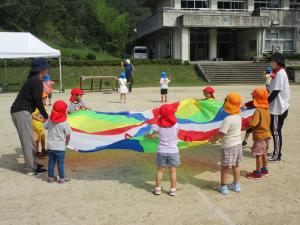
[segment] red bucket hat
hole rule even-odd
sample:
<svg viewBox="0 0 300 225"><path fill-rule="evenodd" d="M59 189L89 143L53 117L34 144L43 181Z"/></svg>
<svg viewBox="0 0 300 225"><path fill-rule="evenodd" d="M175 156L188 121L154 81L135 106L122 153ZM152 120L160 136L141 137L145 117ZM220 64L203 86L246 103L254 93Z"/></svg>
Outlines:
<svg viewBox="0 0 300 225"><path fill-rule="evenodd" d="M71 102L73 102L75 100L75 96L78 95L84 95L84 91L82 89L78 88L73 88L71 91L71 96L69 100Z"/></svg>
<svg viewBox="0 0 300 225"><path fill-rule="evenodd" d="M177 122L176 116L175 115L176 109L173 105L167 104L165 104L159 108L159 117L157 122L158 126L165 128L169 128L174 126Z"/></svg>
<svg viewBox="0 0 300 225"><path fill-rule="evenodd" d="M64 101L60 100L54 103L53 108L51 113L50 118L53 123L58 123L65 122L67 119L67 110L68 106Z"/></svg>
<svg viewBox="0 0 300 225"><path fill-rule="evenodd" d="M215 89L213 87L209 86L207 88L206 86L203 90L203 92L206 92L212 95L212 98L215 99L214 92L215 94Z"/></svg>

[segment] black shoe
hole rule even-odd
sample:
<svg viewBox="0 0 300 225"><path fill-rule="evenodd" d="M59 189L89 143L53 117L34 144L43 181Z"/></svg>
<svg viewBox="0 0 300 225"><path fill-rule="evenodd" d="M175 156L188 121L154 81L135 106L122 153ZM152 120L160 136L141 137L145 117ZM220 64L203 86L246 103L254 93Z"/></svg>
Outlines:
<svg viewBox="0 0 300 225"><path fill-rule="evenodd" d="M272 156L270 157L269 157L268 161L271 162L281 161L281 157L278 157Z"/></svg>
<svg viewBox="0 0 300 225"><path fill-rule="evenodd" d="M242 147L246 147L247 146L247 142L245 141L242 142Z"/></svg>
<svg viewBox="0 0 300 225"><path fill-rule="evenodd" d="M40 164L37 163L37 168L41 168L39 169L44 168L44 165Z"/></svg>
<svg viewBox="0 0 300 225"><path fill-rule="evenodd" d="M46 171L47 173L47 170L43 168L38 168L33 172L35 176L36 175L40 175L45 173Z"/></svg>
<svg viewBox="0 0 300 225"><path fill-rule="evenodd" d="M273 156L273 153L267 153L267 156Z"/></svg>

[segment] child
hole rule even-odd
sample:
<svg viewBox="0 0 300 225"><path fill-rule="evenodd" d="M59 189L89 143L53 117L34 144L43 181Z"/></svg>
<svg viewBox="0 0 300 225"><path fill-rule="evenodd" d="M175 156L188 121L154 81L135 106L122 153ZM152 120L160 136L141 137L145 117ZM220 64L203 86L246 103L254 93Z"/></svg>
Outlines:
<svg viewBox="0 0 300 225"><path fill-rule="evenodd" d="M126 103L126 95L128 92L127 83L128 85L125 72L121 72L119 76L119 84L120 100L121 105L122 103Z"/></svg>
<svg viewBox="0 0 300 225"><path fill-rule="evenodd" d="M86 101L82 100L82 96L84 95L84 91L79 88L73 88L71 91L71 96L69 100L70 102L68 108L68 114L70 114L79 110L90 110L90 108L87 104Z"/></svg>
<svg viewBox="0 0 300 225"><path fill-rule="evenodd" d="M239 182L240 176L240 164L242 157L241 132L242 120L240 115L241 111L242 97L237 93L232 92L228 95L225 100L224 107L224 111L229 114L224 120L222 124L218 133L209 139L209 142L214 143L218 140L222 138L221 159L221 183L218 188L219 192L225 195L228 193L228 189L232 190L235 192L240 192L240 186ZM229 170L229 167L232 167L234 178L233 183L227 185L227 178Z"/></svg>
<svg viewBox="0 0 300 225"><path fill-rule="evenodd" d="M246 147L247 146L247 142L249 137L252 132L252 128L248 128L246 131L242 144L242 147ZM252 101L250 101L244 104L244 107L250 109L256 108L255 107L253 103L253 99Z"/></svg>
<svg viewBox="0 0 300 225"><path fill-rule="evenodd" d="M32 114L32 124L34 133L34 137L36 148L36 156L39 157L43 157L47 155L46 146L45 148L46 137L45 130L43 127L44 120L45 120L38 109L36 107L36 109ZM47 93L44 92L42 98L43 104L46 105ZM42 149L41 153L40 151L39 146L41 142Z"/></svg>
<svg viewBox="0 0 300 225"><path fill-rule="evenodd" d="M52 105L51 102L52 97L53 89L54 82L51 79L50 75L48 74L44 76L43 85L43 91L48 94L47 99L48 97L48 105L52 106L50 105Z"/></svg>
<svg viewBox="0 0 300 225"><path fill-rule="evenodd" d="M57 161L58 172L59 176L58 183L63 183L70 180L64 175L64 165L65 151L70 139L71 129L67 121L67 111L68 105L63 101L59 100L54 103L50 118L44 125L44 128L48 130L48 139L47 143L48 149L48 159L49 157L48 166L48 182L53 183L56 179L54 175L54 170L55 164Z"/></svg>
<svg viewBox="0 0 300 225"><path fill-rule="evenodd" d="M167 102L168 86L168 85L171 81L168 79L167 74L166 72L162 72L161 75L160 83L161 87L161 102Z"/></svg>
<svg viewBox="0 0 300 225"><path fill-rule="evenodd" d="M175 116L175 108L171 105L162 105L159 110L159 117L156 125L152 126L153 134L146 134L146 137L153 139L157 136L159 136L159 142L156 159L157 170L156 175L156 186L154 192L155 195L160 195L162 190L161 186L161 182L163 177L164 168L168 166L169 170L171 183L170 193L169 191L170 196L175 196L176 192L176 167L181 164L180 159L179 151L177 146L178 140L177 136L179 130L176 117Z"/></svg>
<svg viewBox="0 0 300 225"><path fill-rule="evenodd" d="M262 175L267 175L268 173L267 165L268 161L267 155L269 146L269 140L272 135L270 129L271 119L269 111L268 96L268 91L265 89L256 89L252 94L254 99L253 103L256 108L251 121L250 126L253 130L253 136L254 144L252 150L253 156L256 156L256 170L246 175L247 178L260 179L262 178Z"/></svg>
<svg viewBox="0 0 300 225"><path fill-rule="evenodd" d="M214 92L215 94L215 91L213 87L208 86L207 88L206 86L203 90L203 94L205 98L201 100L215 99Z"/></svg>
<svg viewBox="0 0 300 225"><path fill-rule="evenodd" d="M265 82L267 90L268 90L268 88L272 80L272 69L271 67L267 67L263 74L264 79L265 77Z"/></svg>

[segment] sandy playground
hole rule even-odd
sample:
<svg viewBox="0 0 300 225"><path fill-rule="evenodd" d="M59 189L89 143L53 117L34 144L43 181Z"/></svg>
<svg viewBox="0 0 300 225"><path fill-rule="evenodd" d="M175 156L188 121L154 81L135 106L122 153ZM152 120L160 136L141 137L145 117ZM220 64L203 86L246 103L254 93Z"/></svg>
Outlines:
<svg viewBox="0 0 300 225"><path fill-rule="evenodd" d="M284 138L283 161L269 165L271 175L261 181L249 180L243 176L241 180L242 192L238 194L230 192L228 196L223 196L215 191L219 178L218 164L219 154L219 146L213 145L205 145L181 152L183 165L178 169L178 191L176 197L170 197L165 193L160 196L155 196L150 192L154 186L155 171L154 154L145 154L128 151L105 151L87 154L82 154L68 151L66 158L66 174L72 178L71 182L63 185L55 184L50 184L46 182L47 175L32 177L24 174L24 161L16 131L10 118L9 109L15 97L15 93L0 94L0 125L1 129L0 156L0 225L33 224L67 224L78 225L98 224L112 225L116 224L125 225L175 225L179 224L190 225L249 225L253 224L266 225L300 225L300 147L300 140L298 136L300 132L300 86L292 86L292 96L290 112L284 128ZM146 110L160 105L159 88L154 88L134 89L126 105L119 104L117 93L86 93L85 98L94 109L99 111ZM201 96L201 87L185 88L170 88L170 100L175 101L186 98ZM240 92L246 101L250 99L250 93L254 86L217 86L217 95L219 100L223 99L228 92L234 90ZM255 161L250 154L250 147L244 150L244 159L242 163L242 174L254 169ZM54 98L67 100L69 96L68 92L64 94L55 94ZM164 190L168 192L169 186L167 173L163 185ZM46 164L46 160L39 160Z"/></svg>

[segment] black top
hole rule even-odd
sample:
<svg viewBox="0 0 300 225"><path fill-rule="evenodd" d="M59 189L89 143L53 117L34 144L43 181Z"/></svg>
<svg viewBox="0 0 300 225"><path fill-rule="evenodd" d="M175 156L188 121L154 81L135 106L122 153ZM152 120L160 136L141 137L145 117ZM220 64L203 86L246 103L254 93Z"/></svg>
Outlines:
<svg viewBox="0 0 300 225"><path fill-rule="evenodd" d="M43 84L42 82L37 75L33 75L26 80L21 89L11 108L11 113L22 111L34 112L37 107L38 109L44 118L47 119L48 115L44 107L44 105L42 101L43 88Z"/></svg>

